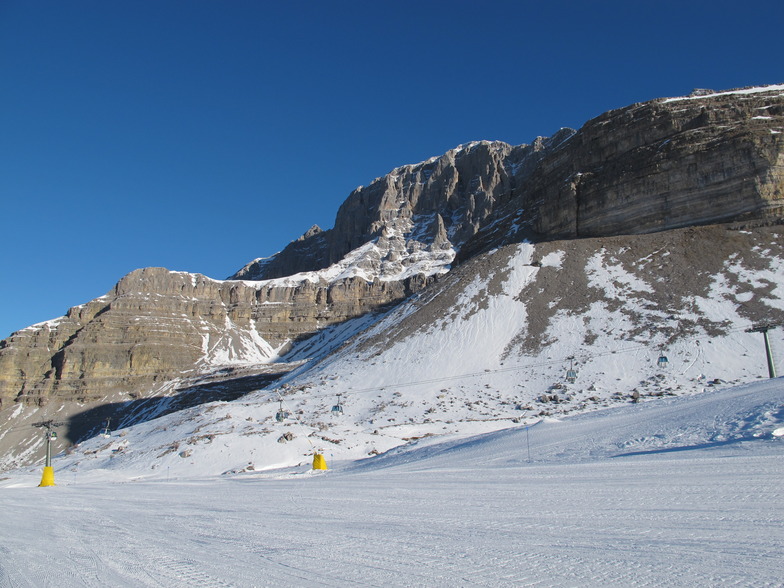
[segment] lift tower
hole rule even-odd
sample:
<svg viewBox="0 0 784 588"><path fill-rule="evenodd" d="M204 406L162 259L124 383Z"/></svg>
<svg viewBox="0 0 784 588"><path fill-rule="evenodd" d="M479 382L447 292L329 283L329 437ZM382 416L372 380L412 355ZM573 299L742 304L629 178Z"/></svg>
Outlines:
<svg viewBox="0 0 784 588"><path fill-rule="evenodd" d="M53 427L61 426L64 423L54 422L51 420L32 424L36 427L45 428L46 454L46 460L41 482L38 487L54 486L54 470L51 464L51 442L57 439L57 434L53 429Z"/></svg>
<svg viewBox="0 0 784 588"><path fill-rule="evenodd" d="M769 373L769 378L777 378L768 334L769 330L774 328L779 325L771 324L762 324L764 325L759 325L746 330L746 332L760 332L763 334Z"/></svg>

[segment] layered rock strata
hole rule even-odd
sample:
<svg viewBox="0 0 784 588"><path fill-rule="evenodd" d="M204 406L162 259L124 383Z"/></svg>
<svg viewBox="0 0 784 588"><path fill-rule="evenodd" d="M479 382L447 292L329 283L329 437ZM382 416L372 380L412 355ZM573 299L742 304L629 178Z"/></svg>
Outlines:
<svg viewBox="0 0 784 588"><path fill-rule="evenodd" d="M784 85L656 100L610 111L586 123L575 135L548 151L506 205L499 206L484 227L458 254L462 261L478 251L504 243L648 233L682 227L731 222L773 223L784 217Z"/></svg>
<svg viewBox="0 0 784 588"><path fill-rule="evenodd" d="M429 279L418 276L404 282L368 282L359 278L349 278L331 283L306 281L290 286L260 283L217 281L200 275L169 271L162 268L148 268L133 272L121 280L110 293L83 306L72 308L65 317L23 329L0 343L0 400L42 404L54 396L63 401L94 402L116 391L135 392L196 369L225 364L258 364L272 361L291 342L307 336L323 327L365 314L384 305L401 300L425 285Z"/></svg>
<svg viewBox="0 0 784 588"><path fill-rule="evenodd" d="M364 244L394 234L400 235L405 244L393 251L398 255L412 254L421 249L458 249L479 231L496 208L506 203L521 189L545 155L573 135L574 130L563 128L550 138L538 138L530 145L512 146L502 142L479 141L462 146L419 164L402 166L375 180L367 187L360 187L353 191L338 210L334 228L326 231L314 227L273 257L255 260L234 274L231 279L270 279L305 271L316 271L334 264Z"/></svg>

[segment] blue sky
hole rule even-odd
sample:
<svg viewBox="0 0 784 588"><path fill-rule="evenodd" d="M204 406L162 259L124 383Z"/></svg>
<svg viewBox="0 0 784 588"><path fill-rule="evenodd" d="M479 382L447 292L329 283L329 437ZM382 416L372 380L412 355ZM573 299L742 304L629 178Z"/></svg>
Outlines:
<svg viewBox="0 0 784 588"><path fill-rule="evenodd" d="M64 314L68 308L108 292L122 276L139 267L159 266L224 278L254 258L273 254L315 224L331 228L338 207L351 191L402 164L415 163L472 140L493 139L520 145L565 126L576 127L607 110L658 97L688 94L694 87L719 89L784 82L781 60L781 29L784 13L781 2L670 2L354 1L136 0L132 2L4 0L0 3L0 227L0 338L20 328Z"/></svg>

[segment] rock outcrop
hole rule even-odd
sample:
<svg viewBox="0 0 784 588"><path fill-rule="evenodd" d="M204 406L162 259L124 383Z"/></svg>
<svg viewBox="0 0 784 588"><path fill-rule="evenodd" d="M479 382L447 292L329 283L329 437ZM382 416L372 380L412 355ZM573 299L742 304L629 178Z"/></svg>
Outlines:
<svg viewBox="0 0 784 588"><path fill-rule="evenodd" d="M778 219L784 211L784 85L716 93L701 91L685 98L659 99L611 111L586 123L578 132L564 128L549 139L539 138L530 145L511 146L505 143L482 141L463 146L419 164L400 167L351 193L338 211L334 228L323 232L317 226L271 258L255 260L233 275L231 279L266 279L326 268L364 244L377 239L386 231L395 230L407 240L403 254L433 243L437 225L443 226L442 247L454 247L462 261L481 249L524 239L532 241L645 233L689 226L736 221Z"/></svg>
<svg viewBox="0 0 784 588"><path fill-rule="evenodd" d="M550 138L539 138L530 145L511 146L502 142L479 141L462 146L422 163L398 167L385 176L374 180L369 186L356 188L339 208L333 229L322 231L314 227L273 257L254 260L229 279L270 279L305 271L317 271L338 262L351 252L365 244L395 234L403 240L402 245L384 250L388 253L405 257L423 249L433 250L458 249L479 231L496 208L506 203L527 184L528 178L545 155L570 137L575 131L564 128Z"/></svg>
<svg viewBox="0 0 784 588"><path fill-rule="evenodd" d="M700 224L707 224L782 215L784 200L784 88L768 92L715 94L649 102L610 112L587 123L564 148L564 152L544 161L532 181L529 198L535 202L542 201L536 230L547 238L597 236L644 233Z"/></svg>
<svg viewBox="0 0 784 588"><path fill-rule="evenodd" d="M136 393L153 385L198 369L218 365L257 364L271 361L291 343L328 325L344 321L405 298L428 283L428 278L417 277L401 282L369 282L360 278L349 278L330 283L304 280L293 285L219 281L195 274L168 271L162 268L147 268L133 272L121 280L111 292L83 306L72 308L65 317L23 329L0 343L0 399L5 403L13 400L41 405L56 396L60 401L96 402L112 392Z"/></svg>

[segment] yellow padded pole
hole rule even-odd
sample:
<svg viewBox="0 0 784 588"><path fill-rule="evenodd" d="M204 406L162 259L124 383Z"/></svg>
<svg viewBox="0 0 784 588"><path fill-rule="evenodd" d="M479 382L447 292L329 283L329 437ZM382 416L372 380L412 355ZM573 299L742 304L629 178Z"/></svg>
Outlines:
<svg viewBox="0 0 784 588"><path fill-rule="evenodd" d="M52 466L45 466L43 472L41 483L40 482L39 487L55 486L54 469Z"/></svg>
<svg viewBox="0 0 784 588"><path fill-rule="evenodd" d="M315 453L313 460L313 470L327 470L328 468L324 456L320 453Z"/></svg>

